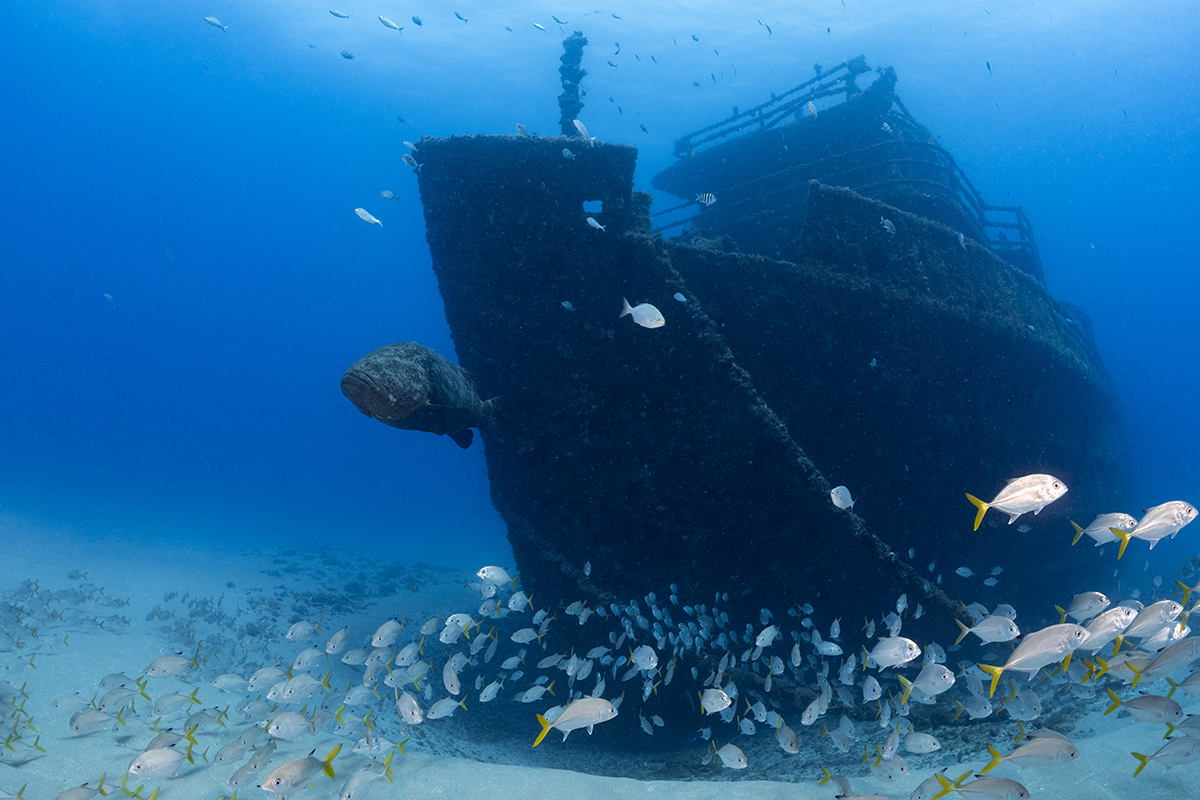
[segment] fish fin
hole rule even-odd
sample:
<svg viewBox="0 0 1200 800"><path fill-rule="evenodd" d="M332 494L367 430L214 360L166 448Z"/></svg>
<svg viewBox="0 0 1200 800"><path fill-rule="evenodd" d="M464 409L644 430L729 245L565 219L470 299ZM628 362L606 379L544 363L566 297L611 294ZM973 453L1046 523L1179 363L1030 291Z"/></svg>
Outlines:
<svg viewBox="0 0 1200 800"><path fill-rule="evenodd" d="M332 762L335 757L340 751L342 744L337 744L324 759L323 771L328 777L333 778L335 777L334 771L332 767Z"/></svg>
<svg viewBox="0 0 1200 800"><path fill-rule="evenodd" d="M988 743L987 748L989 753L992 757L991 761L978 773L982 776L1000 764L1005 758L995 747Z"/></svg>
<svg viewBox="0 0 1200 800"><path fill-rule="evenodd" d="M959 627L961 632L955 642L956 645L960 643L967 636L970 631L970 629L959 620L957 619L954 620Z"/></svg>
<svg viewBox="0 0 1200 800"><path fill-rule="evenodd" d="M1065 623L1066 617L1066 611L1059 606L1055 605L1054 607L1056 611L1058 611L1060 615L1060 624Z"/></svg>
<svg viewBox="0 0 1200 800"><path fill-rule="evenodd" d="M1093 680L1097 680L1109 670L1110 666L1103 658L1097 655L1096 660L1101 667L1094 676ZM1118 649L1120 645L1118 640ZM1118 637L1119 640L1122 637Z"/></svg>
<svg viewBox="0 0 1200 800"><path fill-rule="evenodd" d="M901 705L903 705L907 702L913 687L913 683L903 676L898 676L898 679L904 689L901 696Z"/></svg>
<svg viewBox="0 0 1200 800"><path fill-rule="evenodd" d="M553 696L555 696L555 693L553 691L554 680L553 682L552 680L547 688L547 691Z"/></svg>
<svg viewBox="0 0 1200 800"><path fill-rule="evenodd" d="M506 408L505 398L502 396L495 396L484 402L485 414L485 425L480 427L480 429L496 434L498 430L498 424L503 418Z"/></svg>
<svg viewBox="0 0 1200 800"><path fill-rule="evenodd" d="M1178 579L1176 583L1183 592L1183 597L1180 602L1180 605L1186 607L1191 593L1192 593L1192 588L1188 586Z"/></svg>
<svg viewBox="0 0 1200 800"><path fill-rule="evenodd" d="M1122 556L1131 539L1131 533L1117 528L1110 527L1110 531L1118 537L1121 541L1118 552L1118 558L1119 560Z"/></svg>
<svg viewBox="0 0 1200 800"><path fill-rule="evenodd" d="M1133 672L1135 676L1131 684L1131 688L1136 688L1144 674L1144 669L1134 666L1132 662L1126 662L1125 666Z"/></svg>
<svg viewBox="0 0 1200 800"><path fill-rule="evenodd" d="M1171 698L1174 692L1179 688L1179 684L1169 677L1165 679L1172 688L1167 694L1167 698ZM1139 675L1140 678L1140 672Z"/></svg>
<svg viewBox="0 0 1200 800"><path fill-rule="evenodd" d="M473 441L473 431L469 428L464 428L448 434L452 441L462 449L469 449Z"/></svg>
<svg viewBox="0 0 1200 800"><path fill-rule="evenodd" d="M106 777L106 772L102 774L101 778L97 787L97 791L103 796L107 797L108 793L104 789L104 784Z"/></svg>
<svg viewBox="0 0 1200 800"><path fill-rule="evenodd" d="M406 755L406 752L403 746L411 737L410 737L396 744L395 747L400 750L402 754Z"/></svg>
<svg viewBox="0 0 1200 800"><path fill-rule="evenodd" d="M1083 529L1078 524L1071 520L1070 523L1076 531L1076 534L1072 542L1072 546L1078 543L1083 534Z"/></svg>
<svg viewBox="0 0 1200 800"><path fill-rule="evenodd" d="M818 785L822 785L832 780L832 776L831 775L826 767L822 765L821 767L824 777L818 781Z"/></svg>
<svg viewBox="0 0 1200 800"><path fill-rule="evenodd" d="M1133 774L1133 777L1136 777L1148 763L1152 760L1152 756L1149 756L1134 752L1130 754L1139 760L1140 764Z"/></svg>
<svg viewBox="0 0 1200 800"><path fill-rule="evenodd" d="M982 664L976 665L984 671L992 676L991 684L989 694L989 698L993 696L1001 675L1004 670L1004 666L994 666Z"/></svg>
<svg viewBox="0 0 1200 800"><path fill-rule="evenodd" d="M935 773L935 776L942 787L942 790L933 796L930 800L937 800L955 790L956 786L952 783L940 773Z"/></svg>
<svg viewBox="0 0 1200 800"><path fill-rule="evenodd" d="M965 495L971 503L976 506L978 510L975 518L973 530L977 531L989 506L987 503L968 493Z"/></svg>
<svg viewBox="0 0 1200 800"><path fill-rule="evenodd" d="M533 745L534 748L542 741L550 729L551 728L551 724L546 718L539 714L535 715L542 728Z"/></svg>
<svg viewBox="0 0 1200 800"><path fill-rule="evenodd" d="M963 704L959 700L955 700L954 702L957 708L957 711L954 717L954 721L957 721L963 712L964 708Z"/></svg>
<svg viewBox="0 0 1200 800"><path fill-rule="evenodd" d="M1103 713L1106 715L1117 709L1122 705L1122 701L1120 699L1111 688L1105 690L1113 702L1113 704Z"/></svg>

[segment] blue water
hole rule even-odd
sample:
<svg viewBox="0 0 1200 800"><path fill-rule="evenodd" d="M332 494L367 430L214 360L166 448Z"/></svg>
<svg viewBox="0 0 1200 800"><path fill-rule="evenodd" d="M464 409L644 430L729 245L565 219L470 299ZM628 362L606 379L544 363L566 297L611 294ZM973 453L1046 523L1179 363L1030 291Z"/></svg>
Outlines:
<svg viewBox="0 0 1200 800"><path fill-rule="evenodd" d="M338 390L339 375L356 358L387 342L415 340L454 356L426 246L415 178L400 162L403 139L473 133L512 134L514 122L554 134L562 34L581 29L587 37L584 119L596 137L639 147L638 188L671 162L673 139L808 79L815 61L828 67L862 52L873 66L895 66L900 96L915 117L934 131L991 204L1022 204L1034 226L1052 293L1087 310L1125 410L1135 495L1147 505L1198 498L1200 357L1193 308L1200 291L1195 243L1200 16L1183 2L895 2L625 3L598 11L572 3L485 4L333 2L351 18L338 20L316 2L62 2L23 0L5 12L0 241L0 508L43 521L94 530L228 537L234 541L383 547L430 560L465 553L475 565L505 552L504 529L489 500L480 443L462 452L449 439L389 429L358 414ZM1191 550L1186 533L1154 551L1162 573ZM364 206L384 223L368 226L353 214ZM382 13L405 27L399 34L377 22Z"/></svg>

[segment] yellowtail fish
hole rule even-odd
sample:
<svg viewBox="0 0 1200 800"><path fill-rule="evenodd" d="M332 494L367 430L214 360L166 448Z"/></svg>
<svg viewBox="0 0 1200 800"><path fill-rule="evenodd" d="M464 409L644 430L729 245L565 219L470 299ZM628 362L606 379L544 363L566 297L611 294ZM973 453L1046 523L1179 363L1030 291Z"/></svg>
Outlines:
<svg viewBox="0 0 1200 800"><path fill-rule="evenodd" d="M1111 688L1107 692L1113 704L1103 713L1106 715L1122 707L1132 715L1135 722L1178 725L1184 718L1184 714L1180 705L1172 699L1163 696L1151 695L1142 695L1125 701L1115 694Z"/></svg>
<svg viewBox="0 0 1200 800"><path fill-rule="evenodd" d="M1004 665L1000 667L980 664L979 668L993 676L988 697L993 696L1001 674L1005 671L1022 671L1032 674L1043 667L1064 659L1087 640L1090 635L1086 629L1081 626L1070 623L1049 626L1027 636L1013 652Z"/></svg>
<svg viewBox="0 0 1200 800"><path fill-rule="evenodd" d="M1009 515L1009 524L1013 523L1023 514L1031 511L1036 515L1046 506L1063 496L1068 490L1063 482L1049 474L1033 474L1010 480L991 502L985 502L967 493L967 499L978 508L973 528L977 531L988 508L995 508Z"/></svg>
<svg viewBox="0 0 1200 800"><path fill-rule="evenodd" d="M1112 533L1111 529L1116 528L1131 532L1138 521L1130 515L1122 513L1105 513L1097 516L1086 528L1082 528L1072 521L1071 524L1076 532L1072 545L1076 544L1084 534L1092 538L1097 546L1113 541L1117 541L1120 537Z"/></svg>
<svg viewBox="0 0 1200 800"><path fill-rule="evenodd" d="M955 644L959 644L968 633L974 633L985 643L1001 642L1010 641L1020 635L1019 627L1009 618L996 615L986 617L970 629L959 620L955 620L961 631Z"/></svg>
<svg viewBox="0 0 1200 800"><path fill-rule="evenodd" d="M1185 526L1196 518L1197 510L1191 505L1182 501L1172 501L1144 510L1144 515L1136 524L1132 531L1110 528L1111 532L1123 541L1117 554L1119 559L1131 539L1138 539L1150 542L1150 550L1163 538L1172 538Z"/></svg>
<svg viewBox="0 0 1200 800"><path fill-rule="evenodd" d="M535 715L542 728L533 745L535 747L542 741L551 728L561 731L565 740L571 731L587 728L590 735L594 725L613 719L617 716L618 710L612 703L602 698L594 697L584 697L573 701L551 722L541 715Z"/></svg>
<svg viewBox="0 0 1200 800"><path fill-rule="evenodd" d="M1056 606L1061 615L1060 622L1065 622L1068 616L1077 622L1082 623L1105 610L1112 603L1106 596L1098 592L1085 592L1073 597L1071 604L1065 610Z"/></svg>
<svg viewBox="0 0 1200 800"><path fill-rule="evenodd" d="M314 758L315 749L307 757L287 762L267 775L261 786L264 791L279 795L290 794L292 789L302 787L312 778L322 771L331 778L336 777L331 763L341 749L340 743L323 759Z"/></svg>
<svg viewBox="0 0 1200 800"><path fill-rule="evenodd" d="M980 800L1029 800L1030 794L1027 788L1014 780L988 777L980 778L969 783L961 783L970 773L964 776L953 783L940 773L934 775L943 788L932 800L935 800L951 792L956 792L969 800L976 798Z"/></svg>
<svg viewBox="0 0 1200 800"><path fill-rule="evenodd" d="M1167 768L1193 762L1200 758L1200 738L1192 737L1183 737L1170 741L1150 757L1136 752L1131 754L1141 763L1133 774L1135 778L1150 761L1156 760Z"/></svg>

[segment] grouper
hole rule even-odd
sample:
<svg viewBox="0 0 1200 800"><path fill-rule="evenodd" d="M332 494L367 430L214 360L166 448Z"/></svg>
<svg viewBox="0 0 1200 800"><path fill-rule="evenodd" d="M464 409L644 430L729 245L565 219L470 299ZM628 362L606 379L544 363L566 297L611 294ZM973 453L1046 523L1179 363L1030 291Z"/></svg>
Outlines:
<svg viewBox="0 0 1200 800"><path fill-rule="evenodd" d="M492 432L500 398L481 400L471 380L461 368L429 348L414 342L387 345L373 351L355 362L341 378L341 390L362 413L392 427L448 435L461 449L469 448L473 440L472 428Z"/></svg>

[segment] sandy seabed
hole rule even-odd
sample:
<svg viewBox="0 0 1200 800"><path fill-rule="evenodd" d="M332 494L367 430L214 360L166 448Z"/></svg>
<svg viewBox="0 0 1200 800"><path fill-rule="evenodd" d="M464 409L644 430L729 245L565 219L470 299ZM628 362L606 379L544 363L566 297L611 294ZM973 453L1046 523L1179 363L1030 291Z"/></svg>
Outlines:
<svg viewBox="0 0 1200 800"><path fill-rule="evenodd" d="M467 585L477 564L434 566L389 562L351 551L234 548L200 541L163 542L160 538L97 537L67 530L48 531L18 519L0 518L0 599L5 637L0 648L0 681L29 695L0 706L11 734L0 758L0 798L23 787L26 800L50 800L74 786L99 784L123 798L120 783L131 761L159 729L180 728L184 718L155 718L141 696L103 731L77 737L68 729L72 712L103 695L99 681L113 672L136 678L158 656L177 652L209 659L200 668L180 677L150 679L145 689L151 698L198 689L199 708L228 709L225 726L208 722L196 730L195 765L184 763L175 777L145 779L129 774L125 787L146 799L155 788L164 800L232 797L229 778L250 754L216 767L205 760L257 720L238 711L255 693L219 691L210 681L223 671L248 677L257 667L292 658L307 646L323 647L330 633L349 625L353 642L364 643L381 622L400 614L410 623L479 607L478 589ZM748 737L775 743L763 725L754 737L721 736L746 748L751 766L739 772L701 763L704 742L695 743L694 773L680 780L644 780L617 776L626 762L630 775L655 774L625 753L597 769L596 752L580 731L564 743L554 731L537 750L527 747L538 728L532 717L556 701L519 706L505 689L486 711L511 714L512 735L482 742L477 729L466 741L453 738L460 729L439 720L401 728L387 694L377 703L382 720L377 732L409 742L390 760L394 781L376 780L356 798L575 798L831 798L835 784L817 785L818 768L832 747L803 734L796 768L779 769L779 757L757 769ZM1162 725L1134 724L1125 714L1102 715L1106 702L1095 705L1066 732L1080 749L1080 761L1060 766L1018 768L1004 763L990 774L1020 780L1035 798L1179 799L1194 795L1200 764L1166 769L1153 762L1135 779L1133 750L1151 754L1164 743ZM337 798L347 777L384 756L353 752L359 736L352 721L278 745L272 761L236 792L241 797L271 796L256 786L272 768L315 751L321 758L340 743L332 780L321 773L289 797ZM871 776L866 766L840 770L849 776L855 794L905 798L947 761L944 753L913 759L912 773L891 784ZM301 644L283 638L294 618L322 615L322 633ZM332 711L352 668L332 663L334 690L316 700ZM480 713L471 666L463 672L464 715ZM986 760L964 760L946 769L951 777L982 768ZM860 731L856 747L882 738L882 733ZM1176 692L1186 712L1196 703ZM645 766L663 757L647 751Z"/></svg>

